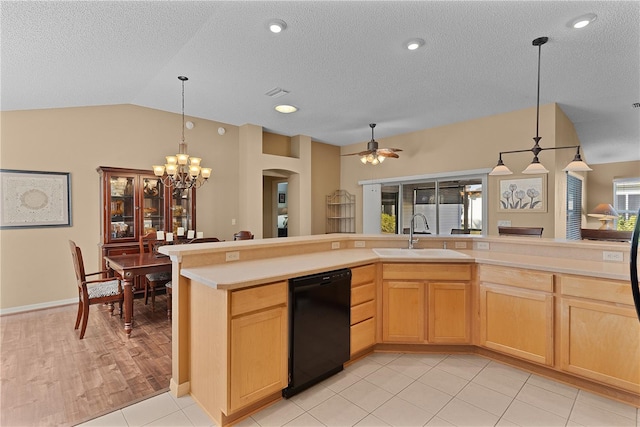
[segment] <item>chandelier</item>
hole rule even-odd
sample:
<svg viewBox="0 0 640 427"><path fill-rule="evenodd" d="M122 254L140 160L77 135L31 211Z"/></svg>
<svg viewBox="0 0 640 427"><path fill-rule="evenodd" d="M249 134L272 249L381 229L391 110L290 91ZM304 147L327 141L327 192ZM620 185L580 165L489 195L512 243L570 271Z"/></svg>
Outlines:
<svg viewBox="0 0 640 427"><path fill-rule="evenodd" d="M206 168L200 166L201 158L195 157L190 157L187 153L187 145L185 141L184 131L185 127L184 108L184 82L189 79L184 76L177 76L182 83L182 139L179 145L179 152L174 156L166 156L166 163L164 166L160 165L153 165L154 174L160 178L163 184L177 191L187 190L193 188L198 188L203 185L207 181L211 174L212 169Z"/></svg>
<svg viewBox="0 0 640 427"><path fill-rule="evenodd" d="M533 159L531 163L521 174L544 174L550 172L540 162L537 155L544 150L577 149L573 160L562 171L584 172L593 170L582 160L580 153L580 145L557 147L544 148L540 147L539 142L542 138L539 135L540 84L540 66L541 46L548 41L548 37L540 37L533 40L532 45L538 47L537 107L536 112L536 135L533 139L535 145L530 149L506 151L499 152L499 160L497 164L488 175L508 175L512 174L511 170L502 162L502 155L516 153L529 152L533 152Z"/></svg>

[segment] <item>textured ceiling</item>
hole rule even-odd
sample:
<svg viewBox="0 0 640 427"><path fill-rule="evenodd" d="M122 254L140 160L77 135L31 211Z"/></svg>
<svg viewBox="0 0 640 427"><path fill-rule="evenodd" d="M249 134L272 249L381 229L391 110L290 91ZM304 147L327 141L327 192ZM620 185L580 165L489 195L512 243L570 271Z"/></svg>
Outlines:
<svg viewBox="0 0 640 427"><path fill-rule="evenodd" d="M535 106L536 96L537 48L530 45L533 39L546 35L551 40L542 47L540 104L557 102L575 125L587 161L594 164L640 159L640 109L632 106L640 101L640 2L636 1L427 1L368 2L337 1L253 2L109 1L67 2L1 2L1 83L0 104L2 111L114 104L132 104L179 113L181 107L179 74L190 77L185 86L185 114L237 125L248 123L260 125L269 131L287 135L305 134L320 142L343 146L370 139L369 123L377 123L376 139ZM570 29L566 23L584 13L595 13L598 20L582 30ZM267 31L267 24L273 17L286 21L288 28L278 36ZM301 108L297 114L283 115L272 110L276 103L289 103ZM404 49L403 43L416 36L427 40L423 48L412 52ZM264 95L276 86L291 92L277 100ZM530 148L532 140L526 137L518 146L504 149ZM529 134L535 136L534 116Z"/></svg>

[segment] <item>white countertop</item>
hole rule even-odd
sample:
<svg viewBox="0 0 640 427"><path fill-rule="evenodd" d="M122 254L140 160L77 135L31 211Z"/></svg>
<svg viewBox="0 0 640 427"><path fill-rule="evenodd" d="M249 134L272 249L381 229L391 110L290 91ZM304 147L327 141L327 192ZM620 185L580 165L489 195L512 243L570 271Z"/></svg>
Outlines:
<svg viewBox="0 0 640 427"><path fill-rule="evenodd" d="M457 262L487 264L546 271L628 281L629 277L629 264L621 262L601 262L494 252L478 250L461 250L439 253L440 256L430 257L416 256L409 253L404 257L402 251L393 251L391 256L381 256L372 249L344 249L313 253L247 261L231 261L225 263L181 269L181 275L217 289L235 289L288 279L299 276L323 272L341 268L357 266L377 262ZM458 254L464 254L469 257L462 257Z"/></svg>

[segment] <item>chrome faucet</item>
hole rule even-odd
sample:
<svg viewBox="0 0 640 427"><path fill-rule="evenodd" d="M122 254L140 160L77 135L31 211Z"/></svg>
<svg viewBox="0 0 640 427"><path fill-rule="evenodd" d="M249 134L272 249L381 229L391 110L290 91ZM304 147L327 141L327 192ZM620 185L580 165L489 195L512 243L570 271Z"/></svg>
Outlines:
<svg viewBox="0 0 640 427"><path fill-rule="evenodd" d="M418 238L414 240L413 236L414 232L415 221L414 221L417 216L422 218L424 221L426 229L428 230L429 228L427 220L424 214L420 213L415 213L412 217L410 222L409 239L409 249L413 249L413 245L418 242Z"/></svg>

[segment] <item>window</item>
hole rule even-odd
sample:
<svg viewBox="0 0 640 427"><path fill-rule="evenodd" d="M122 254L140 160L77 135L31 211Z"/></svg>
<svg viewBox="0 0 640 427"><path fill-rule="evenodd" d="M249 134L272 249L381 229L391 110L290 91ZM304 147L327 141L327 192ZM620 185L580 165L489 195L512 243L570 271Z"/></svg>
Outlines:
<svg viewBox="0 0 640 427"><path fill-rule="evenodd" d="M428 176L412 177L406 181L401 178L394 178L383 181L360 182L363 186L363 233L388 233L399 234L408 233L413 215L420 214L414 221L414 233L435 234L468 233L483 234L483 218L486 213L486 199L483 195L487 179L486 175L473 174L452 176L441 174Z"/></svg>
<svg viewBox="0 0 640 427"><path fill-rule="evenodd" d="M619 230L632 231L635 225L640 207L640 178L630 178L626 179L614 180L614 207L619 215L616 228Z"/></svg>

